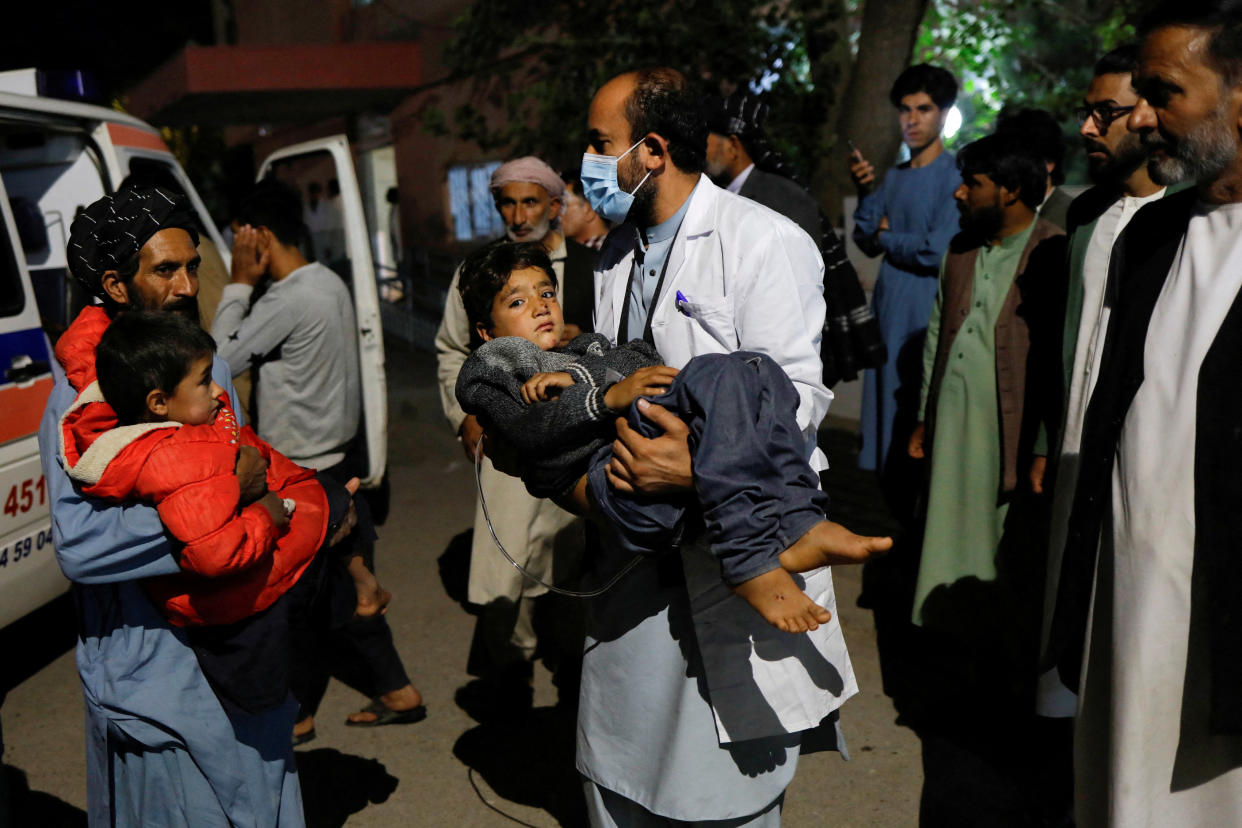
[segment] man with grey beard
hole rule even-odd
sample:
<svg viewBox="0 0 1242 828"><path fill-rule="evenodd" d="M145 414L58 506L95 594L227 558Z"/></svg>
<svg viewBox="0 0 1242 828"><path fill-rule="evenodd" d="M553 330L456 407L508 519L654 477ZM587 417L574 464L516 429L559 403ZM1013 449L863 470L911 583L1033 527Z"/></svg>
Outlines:
<svg viewBox="0 0 1242 828"><path fill-rule="evenodd" d="M1138 95L1127 124L1150 154L1147 170L1156 185L1190 178L1197 186L1143 207L1113 249L1103 306L1110 318L1081 432L1078 472L1068 522L1048 652L1066 686L1080 690L1075 736L1075 793L1077 825L1237 825L1242 801L1242 615L1235 610L1242 587L1242 559L1236 551L1242 532L1242 432L1236 427L1242 399L1237 367L1242 354L1242 164L1242 5L1235 0L1182 0L1161 5L1143 24L1145 35L1133 83Z"/></svg>
<svg viewBox="0 0 1242 828"><path fill-rule="evenodd" d="M535 599L548 591L512 568L496 546L492 533L524 568L546 583L566 574L582 549L582 523L548 500L531 497L520 480L501 473L484 456L481 471L483 501L476 504L467 595L467 601L480 607L467 670L480 678L460 689L456 700L469 714L481 719L518 716L530 711L533 697L533 660L537 643L534 625ZM562 210L564 183L556 171L538 157L528 156L508 161L494 171L489 184L494 204L505 226L505 237L492 243L541 242L551 258L557 281L557 298L564 310L566 339L590 329L594 303L593 274L595 251L564 237L557 222ZM454 394L458 373L471 351L474 334L457 288L459 273L455 273L447 292L443 318L435 339L442 407L472 465L484 431L476 418L463 412ZM568 702L576 697L576 640L564 644L575 651L558 668L558 688ZM492 521L483 512L485 502Z"/></svg>

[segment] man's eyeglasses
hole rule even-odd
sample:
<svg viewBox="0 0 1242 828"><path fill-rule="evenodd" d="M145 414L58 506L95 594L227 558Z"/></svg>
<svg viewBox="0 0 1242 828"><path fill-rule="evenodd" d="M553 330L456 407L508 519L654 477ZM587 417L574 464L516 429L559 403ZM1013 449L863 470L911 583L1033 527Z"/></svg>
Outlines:
<svg viewBox="0 0 1242 828"><path fill-rule="evenodd" d="M1115 120L1131 112L1136 106L1079 105L1075 110L1075 114L1079 122L1085 121L1088 116L1092 117L1098 130L1102 132L1106 131Z"/></svg>

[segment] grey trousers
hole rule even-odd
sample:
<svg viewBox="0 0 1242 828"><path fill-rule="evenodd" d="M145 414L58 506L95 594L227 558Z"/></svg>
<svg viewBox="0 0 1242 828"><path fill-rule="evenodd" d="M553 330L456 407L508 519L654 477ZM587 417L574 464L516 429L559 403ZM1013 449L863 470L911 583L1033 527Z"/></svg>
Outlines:
<svg viewBox="0 0 1242 828"><path fill-rule="evenodd" d="M727 820L682 821L661 816L653 813L632 800L628 799L589 780L584 780L584 791L591 828L780 828L784 794L755 814Z"/></svg>

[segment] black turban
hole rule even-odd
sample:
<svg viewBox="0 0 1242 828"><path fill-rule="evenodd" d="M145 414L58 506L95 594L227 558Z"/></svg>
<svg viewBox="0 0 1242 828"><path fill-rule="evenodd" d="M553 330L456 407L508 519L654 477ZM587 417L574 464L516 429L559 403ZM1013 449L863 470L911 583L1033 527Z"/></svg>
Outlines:
<svg viewBox="0 0 1242 828"><path fill-rule="evenodd" d="M722 136L737 135L758 169L785 177L801 184L801 178L791 163L769 143L765 129L765 122L770 108L756 95L744 92L735 92L726 97L713 96L706 99L703 104L703 113L710 131Z"/></svg>
<svg viewBox="0 0 1242 828"><path fill-rule="evenodd" d="M161 230L178 227L188 232L196 246L198 242L197 218L186 196L156 187L132 187L105 196L88 206L76 217L71 226L67 255L69 268L74 277L94 296L102 295L101 279L107 270L117 270L138 253L149 239Z"/></svg>
<svg viewBox="0 0 1242 828"><path fill-rule="evenodd" d="M768 107L757 95L736 92L726 97L710 96L704 103L704 115L710 130L720 135L737 135L741 138L748 138L763 133Z"/></svg>

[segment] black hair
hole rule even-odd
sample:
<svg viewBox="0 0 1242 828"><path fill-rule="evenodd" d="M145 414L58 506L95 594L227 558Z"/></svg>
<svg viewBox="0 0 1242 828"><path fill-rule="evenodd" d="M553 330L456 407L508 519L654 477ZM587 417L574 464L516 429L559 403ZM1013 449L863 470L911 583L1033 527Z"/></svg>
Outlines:
<svg viewBox="0 0 1242 828"><path fill-rule="evenodd" d="M1047 181L1047 173L1044 161L1027 142L1020 140L1019 136L1007 133L997 133L968 144L959 151L957 157L957 166L963 178L978 174L986 175L997 185L1018 192L1020 200L1033 210L1038 208L1044 198Z"/></svg>
<svg viewBox="0 0 1242 828"><path fill-rule="evenodd" d="M624 114L630 126L630 145L654 132L667 140L670 160L678 170L689 173L702 172L706 166L706 149L708 130L698 97L691 92L690 85L683 74L674 69L664 67L634 71L635 85L624 106Z"/></svg>
<svg viewBox="0 0 1242 828"><path fill-rule="evenodd" d="M574 169L566 169L561 172L560 176L565 185L565 189L571 192L578 197L583 197L583 193L580 175L579 171Z"/></svg>
<svg viewBox="0 0 1242 828"><path fill-rule="evenodd" d="M146 399L150 391L158 389L169 395L188 374L194 361L215 352L215 342L197 323L177 313L128 310L117 315L106 330L96 350L96 372L101 391L122 425L141 422L147 412Z"/></svg>
<svg viewBox="0 0 1242 828"><path fill-rule="evenodd" d="M300 246L308 235L303 219L302 199L297 189L274 178L268 177L260 181L243 201L235 218L240 224L255 227L265 227L283 244L289 246Z"/></svg>
<svg viewBox="0 0 1242 828"><path fill-rule="evenodd" d="M890 101L894 107L899 107L902 99L907 96L924 91L941 110L945 109L953 105L957 97L958 85L954 77L949 71L937 66L925 63L908 67L897 77L890 91Z"/></svg>
<svg viewBox="0 0 1242 828"><path fill-rule="evenodd" d="M1210 30L1209 53L1216 68L1230 85L1242 83L1242 0L1165 0L1142 20L1139 30L1142 36L1148 35L1157 29L1172 26L1182 26Z"/></svg>
<svg viewBox="0 0 1242 828"><path fill-rule="evenodd" d="M460 269L458 287L470 325L472 346L482 344L476 329L479 324L489 330L493 327L492 312L494 299L506 285L512 273L532 267L544 270L556 286L557 279L547 252L540 242L511 243L502 239L479 249L466 258Z"/></svg>
<svg viewBox="0 0 1242 828"><path fill-rule="evenodd" d="M1093 73L1095 77L1108 74L1134 74L1138 66L1140 50L1138 44L1126 44L1115 48L1104 55L1096 62Z"/></svg>
<svg viewBox="0 0 1242 828"><path fill-rule="evenodd" d="M1053 185L1060 185L1065 179L1063 164L1066 151L1066 144L1061 127L1051 113L1040 108L1003 109L997 119L996 133L1009 133L1016 139L1028 145L1033 152L1045 161L1054 164L1050 175Z"/></svg>

